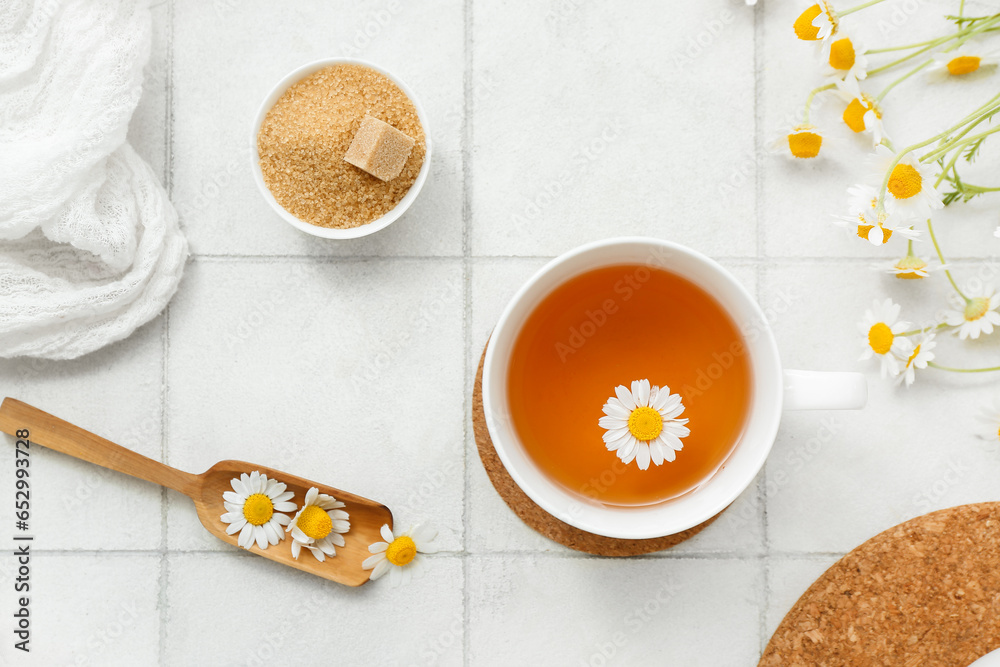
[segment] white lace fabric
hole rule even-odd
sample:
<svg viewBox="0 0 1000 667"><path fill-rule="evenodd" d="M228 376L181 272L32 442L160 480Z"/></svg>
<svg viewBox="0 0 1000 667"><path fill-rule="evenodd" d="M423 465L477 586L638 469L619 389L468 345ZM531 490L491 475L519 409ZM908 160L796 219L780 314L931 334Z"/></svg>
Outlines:
<svg viewBox="0 0 1000 667"><path fill-rule="evenodd" d="M153 172L126 141L128 125L141 93L142 71L150 51L150 13L146 3L136 0L0 0L0 357L75 358L123 338L161 312L177 288L188 252L175 211Z"/></svg>

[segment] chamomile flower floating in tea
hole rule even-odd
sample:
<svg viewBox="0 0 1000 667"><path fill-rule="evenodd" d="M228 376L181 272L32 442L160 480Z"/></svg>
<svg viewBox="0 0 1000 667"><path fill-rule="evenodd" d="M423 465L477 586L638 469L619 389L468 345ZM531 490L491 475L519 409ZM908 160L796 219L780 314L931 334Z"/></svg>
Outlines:
<svg viewBox="0 0 1000 667"><path fill-rule="evenodd" d="M344 533L350 530L349 515L344 509L345 504L329 495L320 493L317 487L311 487L306 494L303 506L287 526L286 532L291 533L292 540L291 551L292 557L298 560L302 546L309 550L318 561L323 562L326 556L336 556L335 546L345 547Z"/></svg>
<svg viewBox="0 0 1000 667"><path fill-rule="evenodd" d="M648 378L631 382L631 391L622 384L615 388L616 395L609 398L603 409L605 416L599 419L599 425L606 430L603 439L609 451L615 451L621 461L627 465L635 460L640 470L647 470L651 461L659 467L664 461L673 462L676 458L676 453L684 448L680 439L689 435L688 419L678 419L685 409L679 394L671 394L668 387L651 386Z"/></svg>
<svg viewBox="0 0 1000 667"><path fill-rule="evenodd" d="M883 302L875 301L872 309L867 310L860 327L865 337L865 351L860 358L866 360L875 357L880 358L881 377L896 376L900 371L900 363L906 360L912 352L912 344L906 338L901 336L911 325L907 322L899 320L900 306L893 303L891 299L887 299Z"/></svg>
<svg viewBox="0 0 1000 667"><path fill-rule="evenodd" d="M964 76L984 69L996 67L998 63L998 59L994 53L986 53L969 46L964 45L954 51L932 54L933 61L927 71L927 78L933 81L942 81L952 77Z"/></svg>
<svg viewBox="0 0 1000 667"><path fill-rule="evenodd" d="M227 491L223 494L227 513L221 516L221 520L229 525L226 532L231 535L239 531L238 546L249 550L255 542L260 549L266 549L268 545L275 545L284 538L283 527L289 523L290 519L284 512L296 511L296 503L288 502L295 494L286 490L287 486L254 470L250 475L245 473L231 480L232 491Z"/></svg>
<svg viewBox="0 0 1000 667"><path fill-rule="evenodd" d="M916 369L925 370L929 364L936 357L932 351L936 344L933 333L926 333L921 340L919 340L906 360L898 379L899 383L905 383L906 387L912 385L915 379Z"/></svg>
<svg viewBox="0 0 1000 667"><path fill-rule="evenodd" d="M964 300L956 295L955 300L958 309L946 311L944 320L947 325L957 327L960 339L972 338L976 339L982 334L991 334L996 326L1000 326L1000 314L996 311L1000 303L1000 295L995 292L994 288L988 287L978 296L966 296Z"/></svg>
<svg viewBox="0 0 1000 667"><path fill-rule="evenodd" d="M380 532L384 541L377 542L369 546L369 550L372 555L363 562L362 569L372 570L371 579L376 580L388 573L390 583L394 586L409 582L412 576L419 574L426 564L420 555L434 553L438 550L432 543L438 531L426 526L419 525L396 537L387 525L383 525Z"/></svg>

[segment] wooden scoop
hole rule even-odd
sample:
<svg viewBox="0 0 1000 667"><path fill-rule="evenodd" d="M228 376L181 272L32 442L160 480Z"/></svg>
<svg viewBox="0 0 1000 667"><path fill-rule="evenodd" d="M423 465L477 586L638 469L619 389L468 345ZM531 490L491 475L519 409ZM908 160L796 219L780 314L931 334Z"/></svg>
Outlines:
<svg viewBox="0 0 1000 667"><path fill-rule="evenodd" d="M106 468L164 486L184 494L193 500L200 520L209 533L237 548L238 533L229 536L220 517L226 512L222 493L233 490L229 482L242 474L257 471L285 484L296 495L290 500L301 508L306 493L312 486L346 504L351 529L344 535L346 546L336 548L336 555L320 562L304 547L296 561L290 553L291 535L286 535L282 541L263 550L254 545L249 551L269 559L332 581L352 586L362 585L369 580L370 571L361 569L363 560L369 556L368 545L382 540L379 531L383 524L393 525L392 514L387 507L362 497L263 466L232 460L221 461L201 475L186 473L136 453L15 399L5 398L0 408L0 430L16 437L27 429L29 441Z"/></svg>

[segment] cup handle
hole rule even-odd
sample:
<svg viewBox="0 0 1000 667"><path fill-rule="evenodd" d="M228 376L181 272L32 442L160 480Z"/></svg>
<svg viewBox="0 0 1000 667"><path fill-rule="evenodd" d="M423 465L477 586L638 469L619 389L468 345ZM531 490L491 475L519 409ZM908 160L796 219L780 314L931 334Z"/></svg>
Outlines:
<svg viewBox="0 0 1000 667"><path fill-rule="evenodd" d="M867 381L863 374L855 372L828 372L793 370L784 370L784 408L788 410L837 409L860 409L866 406L868 395Z"/></svg>

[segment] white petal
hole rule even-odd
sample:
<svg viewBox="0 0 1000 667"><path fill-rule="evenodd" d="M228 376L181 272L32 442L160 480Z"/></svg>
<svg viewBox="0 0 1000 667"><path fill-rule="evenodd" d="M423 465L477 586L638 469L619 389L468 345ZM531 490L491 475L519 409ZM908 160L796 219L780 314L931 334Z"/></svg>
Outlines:
<svg viewBox="0 0 1000 667"><path fill-rule="evenodd" d="M245 520L244 515L240 512L228 512L220 517L222 522L231 524L236 522L240 520Z"/></svg>
<svg viewBox="0 0 1000 667"><path fill-rule="evenodd" d="M244 483L239 478L235 478L231 480L231 485L235 493L240 494L244 498L250 495L250 494Z"/></svg>
<svg viewBox="0 0 1000 667"><path fill-rule="evenodd" d="M383 524L380 530L380 534L386 543L392 543L394 539L393 533L388 526L388 524Z"/></svg>
<svg viewBox="0 0 1000 667"><path fill-rule="evenodd" d="M227 534L231 535L243 529L246 524L246 520L241 518L241 520L232 523L228 526L226 530Z"/></svg>
<svg viewBox="0 0 1000 667"><path fill-rule="evenodd" d="M629 390L624 385L619 385L615 390L618 398L626 409L628 409L630 412L636 409L636 404Z"/></svg>
<svg viewBox="0 0 1000 667"><path fill-rule="evenodd" d="M365 559L362 564L362 569L368 570L374 568L377 564L386 560L384 554L376 554Z"/></svg>
<svg viewBox="0 0 1000 667"><path fill-rule="evenodd" d="M623 406L617 398L612 398L603 406L603 412L610 417L615 417L626 421L630 415L630 411Z"/></svg>
<svg viewBox="0 0 1000 667"><path fill-rule="evenodd" d="M417 546L419 551L423 543L428 543L432 541L436 538L438 531L431 526L424 524L419 524L410 531L410 537L413 539Z"/></svg>
<svg viewBox="0 0 1000 667"><path fill-rule="evenodd" d="M254 526L254 536L258 547L263 550L267 548L268 543L268 539L267 534L263 526Z"/></svg>
<svg viewBox="0 0 1000 667"><path fill-rule="evenodd" d="M238 539L238 546L248 549L253 545L253 525L249 523L246 523L241 530Z"/></svg>
<svg viewBox="0 0 1000 667"><path fill-rule="evenodd" d="M388 547L388 544L384 542L378 542L371 544L368 548L369 552L375 554L384 553Z"/></svg>
<svg viewBox="0 0 1000 667"><path fill-rule="evenodd" d="M280 540L278 532L270 520L262 526L262 527L269 544L273 545L277 544Z"/></svg>
<svg viewBox="0 0 1000 667"><path fill-rule="evenodd" d="M392 567L387 559L384 558L375 564L370 578L373 580L377 579L384 575Z"/></svg>
<svg viewBox="0 0 1000 667"><path fill-rule="evenodd" d="M626 426L625 428L618 428L606 431L602 436L603 441L607 444L614 443L631 434L629 430Z"/></svg>
<svg viewBox="0 0 1000 667"><path fill-rule="evenodd" d="M224 500L233 504L236 505L242 506L245 501L246 497L242 496L235 492L227 491L223 495Z"/></svg>
<svg viewBox="0 0 1000 667"><path fill-rule="evenodd" d="M598 422L600 427L608 430L619 429L627 427L627 421L621 418L609 416L605 416L600 418Z"/></svg>
<svg viewBox="0 0 1000 667"><path fill-rule="evenodd" d="M304 505L307 506L314 504L319 494L318 487L312 487L306 492L305 498Z"/></svg>
<svg viewBox="0 0 1000 667"><path fill-rule="evenodd" d="M649 446L644 443L640 443L637 451L636 460L639 467L642 471L648 469L650 461L650 453Z"/></svg>
<svg viewBox="0 0 1000 667"><path fill-rule="evenodd" d="M632 392L638 408L648 406L650 394L650 383L648 379L637 380L632 382Z"/></svg>
<svg viewBox="0 0 1000 667"><path fill-rule="evenodd" d="M649 451L652 462L659 467L664 461L664 449L659 439L649 442Z"/></svg>
<svg viewBox="0 0 1000 667"><path fill-rule="evenodd" d="M272 498L273 502L282 502L290 500L295 495L293 491L285 491Z"/></svg>
<svg viewBox="0 0 1000 667"><path fill-rule="evenodd" d="M274 510L281 512L292 512L297 511L298 507L295 503L284 501L286 502L282 502L274 503Z"/></svg>
<svg viewBox="0 0 1000 667"><path fill-rule="evenodd" d="M298 560L301 550L301 546L298 542L293 540L291 547L291 553L294 559Z"/></svg>

